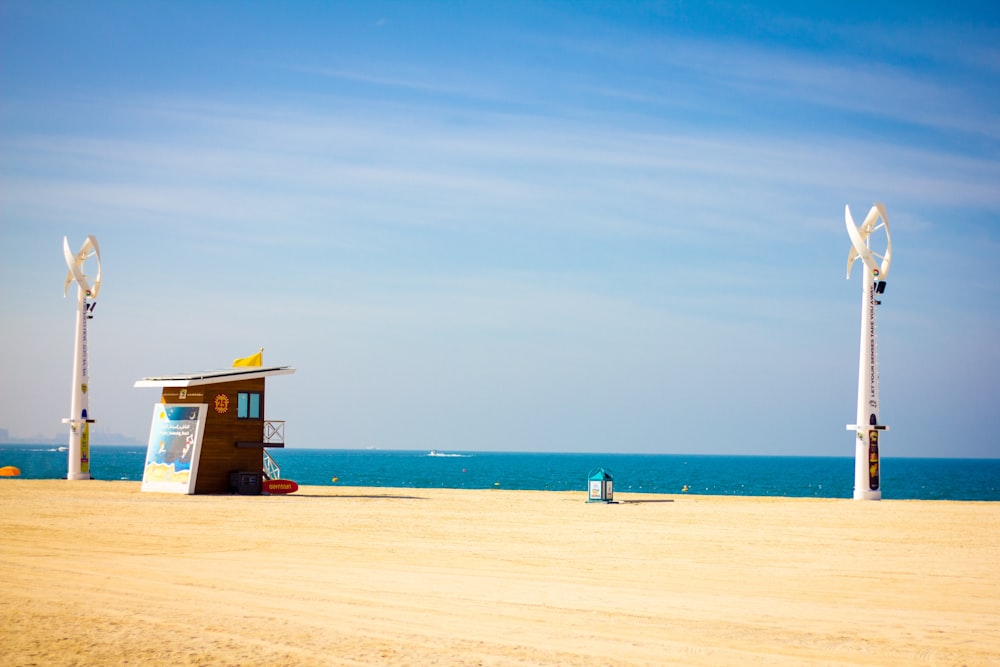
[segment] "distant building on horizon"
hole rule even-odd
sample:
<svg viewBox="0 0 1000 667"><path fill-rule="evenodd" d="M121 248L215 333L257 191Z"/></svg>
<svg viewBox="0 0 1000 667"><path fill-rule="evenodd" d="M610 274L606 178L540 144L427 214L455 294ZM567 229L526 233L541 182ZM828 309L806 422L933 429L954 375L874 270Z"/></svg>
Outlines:
<svg viewBox="0 0 1000 667"><path fill-rule="evenodd" d="M0 444L40 444L65 446L65 435L57 435L11 436L8 429L0 428ZM118 433L95 431L90 434L90 444L101 446L146 446L142 440Z"/></svg>

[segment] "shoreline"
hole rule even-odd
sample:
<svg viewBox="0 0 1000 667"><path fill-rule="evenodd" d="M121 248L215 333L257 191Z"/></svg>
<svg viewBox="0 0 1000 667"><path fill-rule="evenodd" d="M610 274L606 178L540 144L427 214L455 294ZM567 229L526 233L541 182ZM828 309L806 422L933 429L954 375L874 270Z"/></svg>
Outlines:
<svg viewBox="0 0 1000 667"><path fill-rule="evenodd" d="M874 664L994 664L1000 648L1000 504L990 501L863 501L835 498L615 493L616 503L586 503L586 492L302 485L297 493L283 496L190 496L141 492L137 481L8 480L0 483L0 559L7 575L0 597L0 655L13 664L321 664L565 665Z"/></svg>
<svg viewBox="0 0 1000 667"><path fill-rule="evenodd" d="M592 504L622 504L642 502L646 498L660 497L673 499L692 498L774 501L800 501L877 503L944 503L997 505L1000 509L1000 500L937 498L883 498L879 500L857 500L852 497L779 495L717 494L696 491L671 493L615 489L611 503L596 501ZM525 489L506 487L388 486L354 485L339 482L334 484L298 484L298 491L287 494L270 494L262 492L259 496L302 496L311 488L314 494L337 496L337 489L393 490L420 491L450 491L474 493L487 493L503 491L512 492L579 495L583 502L587 502L587 489ZM141 480L91 478L86 480L70 480L63 478L49 478L39 479L16 477L0 477L0 485L7 483L61 483L84 484L91 482L141 486ZM206 497L249 497L234 493L197 494ZM186 494L151 492L145 494L169 496L182 496Z"/></svg>

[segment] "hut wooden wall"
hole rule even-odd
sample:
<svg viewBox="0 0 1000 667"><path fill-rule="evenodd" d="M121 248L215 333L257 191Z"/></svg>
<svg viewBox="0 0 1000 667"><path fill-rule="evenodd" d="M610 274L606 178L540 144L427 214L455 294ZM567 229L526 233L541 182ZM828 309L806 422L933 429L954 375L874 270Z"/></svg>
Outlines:
<svg viewBox="0 0 1000 667"><path fill-rule="evenodd" d="M229 475L231 471L262 472L263 464L263 453L261 448L236 448L236 442L262 442L264 429L265 378L202 385L186 388L164 388L161 399L163 403L208 403L208 409L194 492L198 494L229 492ZM239 391L261 392L261 419L237 419L237 395ZM225 396L229 403L223 413L219 411L217 400L218 396Z"/></svg>

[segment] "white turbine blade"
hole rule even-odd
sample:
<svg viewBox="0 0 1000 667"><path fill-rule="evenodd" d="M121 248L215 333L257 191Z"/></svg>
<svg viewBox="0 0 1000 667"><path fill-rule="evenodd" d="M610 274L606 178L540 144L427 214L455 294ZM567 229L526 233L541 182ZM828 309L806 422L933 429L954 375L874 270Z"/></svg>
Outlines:
<svg viewBox="0 0 1000 667"><path fill-rule="evenodd" d="M852 243L847 262L847 278L849 280L851 268L854 262L858 257L857 252ZM849 209L849 206L845 206L845 221L850 235L850 230L855 227L854 222Z"/></svg>
<svg viewBox="0 0 1000 667"><path fill-rule="evenodd" d="M70 250L67 237L64 237L63 251L69 269L64 287L64 297L67 293L69 285L74 279L80 287L90 298L94 298L99 288L101 270L99 252L94 236L88 236L78 252L74 255ZM98 258L98 271L95 285L92 289L83 270L84 263L91 255L91 249Z"/></svg>
<svg viewBox="0 0 1000 667"><path fill-rule="evenodd" d="M880 216L880 214L876 206L873 206L869 211L859 230L863 238L867 238L874 230L877 222Z"/></svg>
<svg viewBox="0 0 1000 667"><path fill-rule="evenodd" d="M64 237L63 249L66 262L69 270L68 271L64 287L64 298L68 293L68 287L75 277L79 281L78 269L76 265L76 257L70 249L68 242L68 238Z"/></svg>
<svg viewBox="0 0 1000 667"><path fill-rule="evenodd" d="M85 245L92 249L97 261L97 271L95 279L91 289L91 298L96 300L101 284L101 263L100 252L96 237L88 234Z"/></svg>
<svg viewBox="0 0 1000 667"><path fill-rule="evenodd" d="M881 277L883 280L888 273L891 261L892 248L889 224L887 213L883 204L879 202L875 202L873 208L878 210L880 216L883 222L882 225L885 229L886 243L886 248L881 265Z"/></svg>
<svg viewBox="0 0 1000 667"><path fill-rule="evenodd" d="M849 254L848 273L849 278L851 265L856 258L854 254L861 258L863 262L870 272L877 270L878 266L865 241L867 234L863 237L860 230L853 224L853 220L850 214L849 207L845 207L845 221L847 230L853 246L851 254ZM868 217L872 217L870 212ZM866 217L866 224L868 220ZM865 223L861 225L864 227Z"/></svg>
<svg viewBox="0 0 1000 667"><path fill-rule="evenodd" d="M68 244L68 238L64 236L64 241L63 245L64 257L69 267L72 267L73 257ZM68 289L69 285L72 281L72 270L70 269L67 274L66 280L64 286L64 298L68 293Z"/></svg>

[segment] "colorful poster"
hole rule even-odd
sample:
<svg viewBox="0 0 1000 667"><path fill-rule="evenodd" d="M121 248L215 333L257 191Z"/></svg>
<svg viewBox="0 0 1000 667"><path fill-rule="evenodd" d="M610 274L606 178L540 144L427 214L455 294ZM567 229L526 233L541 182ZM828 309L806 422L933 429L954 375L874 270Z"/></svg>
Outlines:
<svg viewBox="0 0 1000 667"><path fill-rule="evenodd" d="M141 489L147 491L192 494L194 490L208 404L156 404L154 408Z"/></svg>
<svg viewBox="0 0 1000 667"><path fill-rule="evenodd" d="M879 490L880 479L879 464L878 437L878 430L869 430L869 488L873 491Z"/></svg>

